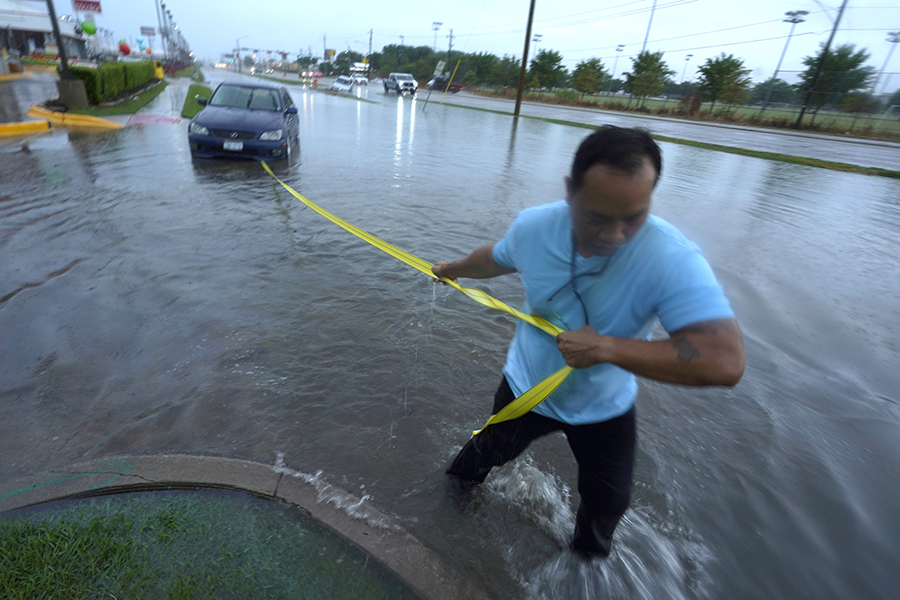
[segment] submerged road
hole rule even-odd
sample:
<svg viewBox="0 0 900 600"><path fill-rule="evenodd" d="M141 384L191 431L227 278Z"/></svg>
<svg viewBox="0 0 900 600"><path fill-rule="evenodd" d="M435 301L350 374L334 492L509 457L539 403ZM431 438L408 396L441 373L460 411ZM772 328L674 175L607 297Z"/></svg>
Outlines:
<svg viewBox="0 0 900 600"><path fill-rule="evenodd" d="M605 124L646 128L655 135L738 148L831 161L866 167L900 170L900 143L887 141L816 134L789 130L767 129L720 123L701 122L639 114L529 102L523 102L520 111L521 116L574 122L599 126ZM30 106L57 96L56 73L44 71L26 79L0 82L0 123L27 120L25 114ZM515 108L515 101L460 92L443 98L445 106L497 111L512 114ZM377 102L392 102L397 96L383 94L381 84L371 84L360 88L360 97ZM250 76L216 69L205 71L208 86L213 87L223 80L242 78L250 80ZM441 95L433 92L425 105L427 90L419 88L418 102L427 111L441 104ZM319 81L319 89L328 89L333 79L325 78ZM112 119L125 124L129 120L126 116ZM175 115L180 114L180 106L171 106ZM284 82L293 83L293 78Z"/></svg>

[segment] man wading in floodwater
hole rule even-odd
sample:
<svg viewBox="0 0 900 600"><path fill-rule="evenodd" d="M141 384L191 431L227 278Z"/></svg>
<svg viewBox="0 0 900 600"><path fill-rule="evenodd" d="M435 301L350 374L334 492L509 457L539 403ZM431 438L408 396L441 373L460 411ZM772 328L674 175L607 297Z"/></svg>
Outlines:
<svg viewBox="0 0 900 600"><path fill-rule="evenodd" d="M629 504L635 446L635 375L661 381L689 385L734 385L741 379L746 361L739 327L723 291L698 248L669 223L649 214L652 193L662 170L660 149L645 131L604 126L585 139L575 154L570 176L566 178L566 200L522 210L500 242L480 247L463 259L433 265L434 275L449 278L489 278L518 271L526 293L524 312L537 315L567 330L555 338L520 320L508 351L502 381L495 395L493 414L567 363L575 369L545 401L520 418L495 424L470 439L447 470L451 490L464 493L484 481L490 469L516 458L535 439L554 431L564 432L578 465L578 490L581 497L571 549L584 557L608 556L614 530ZM668 334L668 339L648 341L657 319Z"/></svg>

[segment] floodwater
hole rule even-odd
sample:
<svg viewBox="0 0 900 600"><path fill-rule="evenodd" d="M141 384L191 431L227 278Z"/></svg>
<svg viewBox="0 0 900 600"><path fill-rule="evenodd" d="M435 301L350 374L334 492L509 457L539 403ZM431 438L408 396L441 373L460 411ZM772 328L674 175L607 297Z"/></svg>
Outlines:
<svg viewBox="0 0 900 600"><path fill-rule="evenodd" d="M19 477L121 452L203 452L283 464L356 493L396 519L495 598L755 599L760 598L893 598L900 583L898 490L900 486L900 274L900 181L833 172L662 143L664 168L653 209L700 243L732 302L748 345L745 378L734 389L681 387L643 381L638 401L639 444L633 505L618 531L611 559L583 564L566 551L577 500L574 465L563 437L541 439L517 462L495 471L469 508L460 514L444 499L442 471L470 434L486 420L514 322L440 285L338 228L288 194L256 163L190 160L185 124L147 118L123 130L93 134L63 132L0 144L0 478ZM275 171L290 185L328 211L426 260L453 259L501 236L518 210L560 197L572 154L586 130L457 108L391 96L370 85L367 102L296 89L301 119L301 157ZM517 278L470 282L514 306L523 299ZM152 114L178 114L187 87L173 85L149 107Z"/></svg>

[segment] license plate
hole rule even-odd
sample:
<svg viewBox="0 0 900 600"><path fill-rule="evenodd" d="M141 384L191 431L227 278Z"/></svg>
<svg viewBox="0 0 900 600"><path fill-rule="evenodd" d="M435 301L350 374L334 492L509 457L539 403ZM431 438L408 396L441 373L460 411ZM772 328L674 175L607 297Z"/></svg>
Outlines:
<svg viewBox="0 0 900 600"><path fill-rule="evenodd" d="M223 146L224 150L233 151L241 151L243 148L243 142L239 141L224 141Z"/></svg>

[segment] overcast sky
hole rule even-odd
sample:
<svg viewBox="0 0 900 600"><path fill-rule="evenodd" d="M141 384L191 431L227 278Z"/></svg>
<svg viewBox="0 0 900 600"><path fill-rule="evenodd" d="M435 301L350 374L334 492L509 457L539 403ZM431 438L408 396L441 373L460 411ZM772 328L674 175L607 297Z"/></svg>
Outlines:
<svg viewBox="0 0 900 600"><path fill-rule="evenodd" d="M332 0L325 2L305 2L297 0L163 0L195 54L200 60L217 60L222 53L231 52L240 37L242 47L295 53L301 50L321 56L325 47L341 52L349 48L365 55L371 45L373 53L390 44L435 46L434 22L442 22L435 36L438 50L447 51L451 29L453 48L467 53L486 52L522 56L530 0L461 0L439 3L405 0L378 3L367 0ZM754 81L763 81L774 73L792 25L783 21L786 11L807 10L806 21L797 25L781 68L784 80L795 82L793 71L803 70L802 58L811 55L827 40L841 0L657 0L646 49L663 52L678 81L693 78L697 66L723 52L742 58ZM532 34L542 35L536 49L552 49L563 55L563 64L571 71L579 61L596 57L619 75L630 67L630 59L642 49L650 22L653 0L569 0L565 2L536 0ZM900 30L900 3L896 0L850 0L833 43L852 43L869 50L869 64L880 72L893 44L886 41L888 32ZM158 26L154 0L102 0L102 14L96 17L96 24L114 31L117 38L134 39L142 26ZM890 91L900 86L900 52L894 52L885 71L895 73L888 82ZM57 13L71 12L71 0L55 0ZM626 46L617 61L615 48L620 43Z"/></svg>

